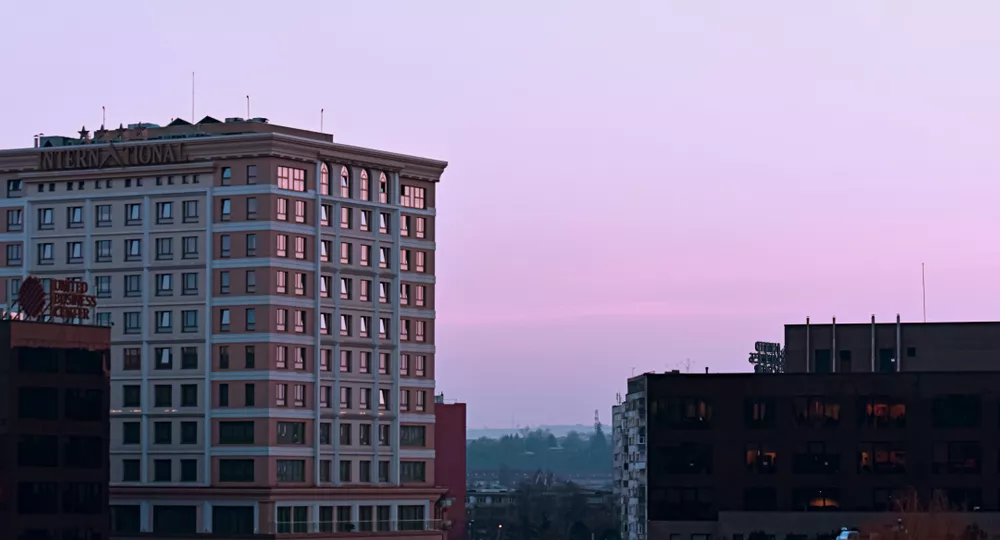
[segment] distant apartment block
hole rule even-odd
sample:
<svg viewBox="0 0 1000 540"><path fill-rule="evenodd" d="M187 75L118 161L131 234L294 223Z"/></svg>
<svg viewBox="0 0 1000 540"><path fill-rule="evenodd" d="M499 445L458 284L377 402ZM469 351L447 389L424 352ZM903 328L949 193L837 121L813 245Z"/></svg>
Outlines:
<svg viewBox="0 0 1000 540"><path fill-rule="evenodd" d="M143 123L71 137L39 136L34 147L0 151L0 212L7 220L0 236L0 304L16 307L18 287L26 277L83 279L99 301L90 322L111 328L110 465L112 523L115 534L283 534L365 532L374 539L422 531L429 538L441 538L434 457L435 289L436 188L446 162L334 143L331 135L269 124L266 119L204 119L195 124L178 119L163 127Z"/></svg>

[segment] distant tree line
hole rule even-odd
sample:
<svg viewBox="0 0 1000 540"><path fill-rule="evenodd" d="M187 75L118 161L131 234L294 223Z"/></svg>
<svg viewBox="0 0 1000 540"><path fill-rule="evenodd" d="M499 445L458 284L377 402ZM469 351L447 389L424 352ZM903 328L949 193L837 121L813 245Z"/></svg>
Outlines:
<svg viewBox="0 0 1000 540"><path fill-rule="evenodd" d="M573 483L559 483L551 485L522 482L513 494L512 506L504 516L485 517L469 524L469 540L619 540L614 510L610 498L598 503L588 501L583 491Z"/></svg>
<svg viewBox="0 0 1000 540"><path fill-rule="evenodd" d="M612 451L610 441L599 424L591 434L583 434L573 431L559 439L547 430L524 430L520 433L503 437L499 439L481 438L467 442L467 467L469 471L496 470L505 468L517 470L536 470L551 471L556 474L575 474L606 473L612 470Z"/></svg>

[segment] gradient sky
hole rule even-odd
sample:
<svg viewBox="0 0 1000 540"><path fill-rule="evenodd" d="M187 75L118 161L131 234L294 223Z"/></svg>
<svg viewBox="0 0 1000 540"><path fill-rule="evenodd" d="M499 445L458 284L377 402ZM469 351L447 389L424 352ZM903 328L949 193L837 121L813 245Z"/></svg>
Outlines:
<svg viewBox="0 0 1000 540"><path fill-rule="evenodd" d="M99 126L103 104L110 125L190 116L191 71L197 72L196 115L245 116L245 95L251 95L253 114L281 124L318 130L320 108L337 141L449 160L438 197L438 386L448 397L468 402L469 427L590 422L596 408L608 423L610 405L630 374L691 363L692 370L747 371L747 354L757 339L781 340L784 323L830 319L921 319L920 264L926 261L929 320L1000 320L1000 210L999 2L933 0L805 2L800 0L599 2L579 0L319 1L203 1L82 3L67 1L0 1L0 147L30 146L33 133L66 134Z"/></svg>

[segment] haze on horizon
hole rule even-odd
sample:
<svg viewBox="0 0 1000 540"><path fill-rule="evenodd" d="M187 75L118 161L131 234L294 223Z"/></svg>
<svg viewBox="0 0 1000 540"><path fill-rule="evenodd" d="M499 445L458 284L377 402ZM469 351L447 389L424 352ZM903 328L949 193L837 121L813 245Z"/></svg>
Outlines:
<svg viewBox="0 0 1000 540"><path fill-rule="evenodd" d="M781 340L784 323L827 320L920 319L920 264L926 261L930 320L997 320L1000 260L993 233L1000 229L998 173L1000 169L1000 77L994 69L1000 4L986 0L961 2L848 0L825 4L789 0L603 3L590 0L284 2L243 1L83 4L62 0L42 3L8 2L0 7L0 19L11 22L0 36L4 84L0 86L0 148L30 146L34 133L67 134L98 127L106 105L109 125L191 116L191 71L197 72L196 116L246 116L245 95L251 95L252 113L280 124L318 130L321 107L337 141L449 160L439 195L438 390L469 405L469 427L527 424L591 424L595 408L609 424L610 405L631 372L660 371L691 358L692 371L744 371L754 340Z"/></svg>

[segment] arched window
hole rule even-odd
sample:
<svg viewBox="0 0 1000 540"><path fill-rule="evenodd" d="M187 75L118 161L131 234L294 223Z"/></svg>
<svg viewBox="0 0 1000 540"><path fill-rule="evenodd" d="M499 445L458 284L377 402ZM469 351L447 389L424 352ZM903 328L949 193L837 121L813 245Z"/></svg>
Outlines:
<svg viewBox="0 0 1000 540"><path fill-rule="evenodd" d="M328 166L324 163L321 165L320 182L320 191L321 195L330 195L329 172Z"/></svg>
<svg viewBox="0 0 1000 540"><path fill-rule="evenodd" d="M369 179L368 174L366 170L362 170L360 176L360 200L370 201L370 192Z"/></svg>
<svg viewBox="0 0 1000 540"><path fill-rule="evenodd" d="M383 204L388 204L388 183L386 175L384 173L380 173L379 184L379 202Z"/></svg>
<svg viewBox="0 0 1000 540"><path fill-rule="evenodd" d="M343 198L350 198L351 194L350 175L348 168L345 166L343 166L341 171L340 192L340 196Z"/></svg>

